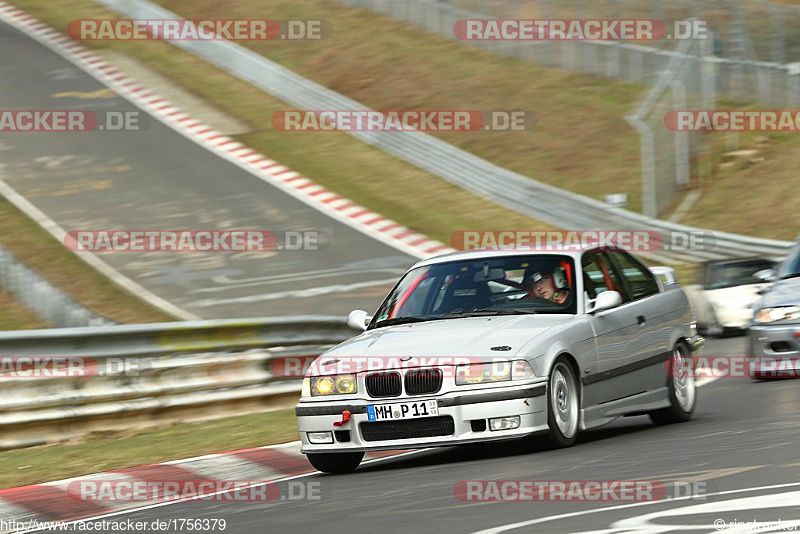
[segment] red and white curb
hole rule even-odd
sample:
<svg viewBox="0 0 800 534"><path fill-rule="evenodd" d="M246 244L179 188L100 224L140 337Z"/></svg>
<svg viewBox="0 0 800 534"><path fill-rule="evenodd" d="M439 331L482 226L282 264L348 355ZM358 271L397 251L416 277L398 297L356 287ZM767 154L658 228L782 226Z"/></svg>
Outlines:
<svg viewBox="0 0 800 534"><path fill-rule="evenodd" d="M178 108L72 40L11 5L0 1L0 19L41 43L71 62L137 106L180 133L218 155L236 164L266 182L288 193L314 208L368 235L415 257L422 258L454 250L444 244L412 230L354 203L260 153L213 129Z"/></svg>
<svg viewBox="0 0 800 534"><path fill-rule="evenodd" d="M27 486L0 490L0 517L8 526L13 520L18 525L34 525L33 521L45 522L56 521L61 522L95 517L154 504L154 501L129 501L121 502L81 500L68 493L69 483L81 481L172 481L250 481L267 482L314 472L304 455L300 453L300 441L273 446L252 448L118 470ZM365 454L365 462L397 455L400 451L378 451ZM10 529L2 527L0 533L14 532L21 529Z"/></svg>

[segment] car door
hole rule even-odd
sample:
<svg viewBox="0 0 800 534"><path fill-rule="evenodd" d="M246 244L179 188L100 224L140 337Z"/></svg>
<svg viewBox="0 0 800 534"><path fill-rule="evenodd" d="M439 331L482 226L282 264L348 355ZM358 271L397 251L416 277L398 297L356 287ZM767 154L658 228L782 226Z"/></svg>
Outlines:
<svg viewBox="0 0 800 534"><path fill-rule="evenodd" d="M629 309L637 324L637 351L626 355L616 362L621 364L618 372L624 371L618 388L627 396L664 387L666 382L666 374L664 363L671 354L670 335L672 328L683 316L677 292L664 292L654 274L643 264L626 251L609 251L609 255L630 297L630 302L622 306Z"/></svg>
<svg viewBox="0 0 800 534"><path fill-rule="evenodd" d="M589 299L593 299L601 292L612 290L617 291L622 295L623 304L613 309L598 312L590 318L595 335L598 360L598 372L593 376L587 376L584 380L584 406L601 404L620 399L635 393L635 386L631 383L628 375L629 367L645 356L641 336L642 328L638 310L612 261L607 252L592 251L584 254L582 258L582 268L584 280L584 289Z"/></svg>

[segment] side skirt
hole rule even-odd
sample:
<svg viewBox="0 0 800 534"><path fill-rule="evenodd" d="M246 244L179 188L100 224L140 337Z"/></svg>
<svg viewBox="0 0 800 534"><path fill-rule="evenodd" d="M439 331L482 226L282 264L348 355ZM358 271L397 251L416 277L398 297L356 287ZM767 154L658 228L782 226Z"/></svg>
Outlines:
<svg viewBox="0 0 800 534"><path fill-rule="evenodd" d="M607 424L622 416L633 414L638 414L668 407L670 404L668 387L664 387L655 390L634 395L599 405L592 406L581 410L580 426L581 430L596 428Z"/></svg>

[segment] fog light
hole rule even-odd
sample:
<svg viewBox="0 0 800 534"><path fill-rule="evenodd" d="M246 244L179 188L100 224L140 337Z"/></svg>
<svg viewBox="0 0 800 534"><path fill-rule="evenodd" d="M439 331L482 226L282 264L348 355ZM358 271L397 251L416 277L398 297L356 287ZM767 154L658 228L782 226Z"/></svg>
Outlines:
<svg viewBox="0 0 800 534"><path fill-rule="evenodd" d="M333 444L333 436L331 432L308 432L307 435L309 442L313 444Z"/></svg>
<svg viewBox="0 0 800 534"><path fill-rule="evenodd" d="M514 416L512 417L505 417L489 419L490 430L495 431L517 429L520 425L520 416Z"/></svg>

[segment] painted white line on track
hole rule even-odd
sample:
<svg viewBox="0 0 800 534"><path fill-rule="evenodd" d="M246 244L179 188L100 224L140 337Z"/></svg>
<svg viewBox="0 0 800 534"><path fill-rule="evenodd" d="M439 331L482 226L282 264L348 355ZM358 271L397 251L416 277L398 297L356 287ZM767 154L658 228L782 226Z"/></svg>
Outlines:
<svg viewBox="0 0 800 534"><path fill-rule="evenodd" d="M637 507L683 501L694 499L694 494L689 496L673 498L669 501L655 501L639 502L606 507L597 509L577 511L503 525L496 527L473 532L473 534L500 534L500 533L549 522L600 513ZM762 491L794 487L800 486L800 482L738 489L705 494L704 497L709 497L731 495L756 491Z"/></svg>
<svg viewBox="0 0 800 534"><path fill-rule="evenodd" d="M701 387L709 384L719 379L719 377L702 377L704 378L700 378L696 379L695 383L696 387Z"/></svg>
<svg viewBox="0 0 800 534"><path fill-rule="evenodd" d="M189 312L154 294L109 265L94 254L75 254L77 257L124 289L142 300L159 309L182 320L199 320L202 318ZM61 243L63 243L66 231L24 197L18 193L3 180L2 170L0 170L0 194L31 219Z"/></svg>

